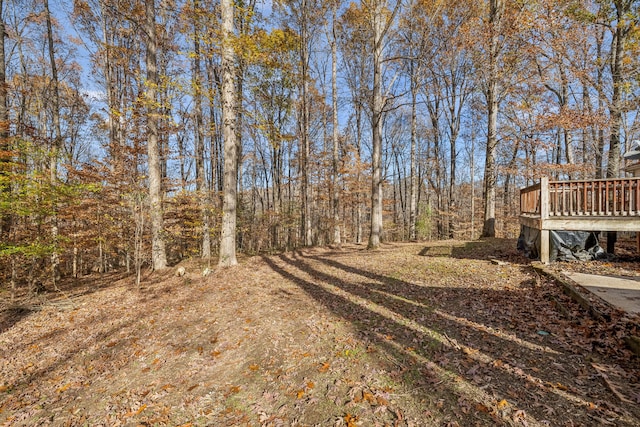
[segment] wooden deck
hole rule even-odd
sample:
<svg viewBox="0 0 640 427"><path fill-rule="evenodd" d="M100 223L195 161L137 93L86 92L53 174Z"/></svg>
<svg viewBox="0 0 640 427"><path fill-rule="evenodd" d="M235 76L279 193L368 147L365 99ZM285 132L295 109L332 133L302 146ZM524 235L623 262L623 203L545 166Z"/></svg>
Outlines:
<svg viewBox="0 0 640 427"><path fill-rule="evenodd" d="M550 181L544 176L538 184L520 190L520 224L541 230L541 262L549 263L549 230L594 231L625 231L640 232L640 177L626 178L570 181Z"/></svg>

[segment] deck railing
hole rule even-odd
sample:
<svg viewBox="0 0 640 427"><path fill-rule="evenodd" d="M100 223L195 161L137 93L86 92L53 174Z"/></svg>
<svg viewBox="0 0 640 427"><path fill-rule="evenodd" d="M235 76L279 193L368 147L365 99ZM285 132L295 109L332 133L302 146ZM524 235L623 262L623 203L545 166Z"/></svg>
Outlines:
<svg viewBox="0 0 640 427"><path fill-rule="evenodd" d="M543 176L540 183L521 190L520 195L521 214L539 216L543 219L555 217L597 216L640 216L640 178L624 178L589 180L567 181L550 181Z"/></svg>
<svg viewBox="0 0 640 427"><path fill-rule="evenodd" d="M520 210L521 214L540 215L541 211L540 197L541 195L541 183L533 185L520 190Z"/></svg>

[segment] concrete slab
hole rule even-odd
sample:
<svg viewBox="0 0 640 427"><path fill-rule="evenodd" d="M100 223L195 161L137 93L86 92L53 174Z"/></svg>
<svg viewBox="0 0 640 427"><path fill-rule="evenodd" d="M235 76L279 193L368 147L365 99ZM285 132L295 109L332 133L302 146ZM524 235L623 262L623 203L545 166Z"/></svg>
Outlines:
<svg viewBox="0 0 640 427"><path fill-rule="evenodd" d="M633 278L628 278L605 276L563 271L563 274L576 282L594 294L616 307L628 313L636 314L640 313L640 281Z"/></svg>

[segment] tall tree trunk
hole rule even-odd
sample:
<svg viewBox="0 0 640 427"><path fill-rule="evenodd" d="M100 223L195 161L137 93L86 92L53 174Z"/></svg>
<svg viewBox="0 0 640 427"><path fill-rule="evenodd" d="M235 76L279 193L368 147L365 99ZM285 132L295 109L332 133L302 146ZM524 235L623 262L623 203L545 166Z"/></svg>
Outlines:
<svg viewBox="0 0 640 427"><path fill-rule="evenodd" d="M498 65L499 43L499 27L503 4L503 0L490 0L489 25L490 36L489 45L489 72L487 89L486 93L488 113L488 125L484 183L484 202L485 204L482 237L495 237L496 191L497 167L496 169L497 133L498 95L498 78L499 70Z"/></svg>
<svg viewBox="0 0 640 427"><path fill-rule="evenodd" d="M224 267L237 265L236 251L237 163L238 148L236 142L236 110L237 100L235 94L234 69L234 50L232 39L234 34L233 7L232 0L221 0L222 28L222 103L224 150L223 214L222 223L219 266Z"/></svg>
<svg viewBox="0 0 640 427"><path fill-rule="evenodd" d="M301 25L300 48L301 72L301 100L300 123L300 137L301 141L300 156L301 160L300 162L301 190L302 208L301 229L304 246L312 246L311 210L310 203L309 172L308 168L310 151L309 134L310 115L309 106L309 46L308 21L307 17L308 11L306 0L302 0L301 5L302 20Z"/></svg>
<svg viewBox="0 0 640 427"><path fill-rule="evenodd" d="M575 156L572 139L571 131L564 126L562 130L563 136L563 140L565 147L565 156L567 165L571 166L575 165ZM560 62L561 91L561 106L560 104L561 111L566 110L569 96L569 88L568 81L564 65ZM567 175L570 181L574 175L570 169Z"/></svg>
<svg viewBox="0 0 640 427"><path fill-rule="evenodd" d="M411 74L410 78L411 88L411 107L410 142L410 197L409 204L409 239L413 241L417 240L416 224L417 220L417 189L416 166L417 125L417 93L418 89L416 71L413 61L409 63Z"/></svg>
<svg viewBox="0 0 640 427"><path fill-rule="evenodd" d="M355 231L355 242L361 245L363 236L362 217L363 201L361 191L361 180L362 176L361 171L362 145L362 110L360 104L357 102L355 114L356 119L356 144L357 156L356 187L356 198L355 202L356 206Z"/></svg>
<svg viewBox="0 0 640 427"><path fill-rule="evenodd" d="M625 31L621 22L624 18L624 11L618 8L618 22L612 44L614 45L611 56L611 74L613 90L610 106L610 114L611 126L609 148L606 176L608 178L618 177L620 172L620 153L621 143L620 138L623 121L622 106L623 100L622 93L623 87L622 63L623 51L625 40Z"/></svg>
<svg viewBox="0 0 640 427"><path fill-rule="evenodd" d="M156 91L158 84L157 59L157 39L155 17L155 0L145 0L145 10L146 14L145 29L147 38L146 53L147 82L146 87L147 121L148 134L147 139L150 211L152 239L152 266L154 270L161 270L167 267L166 251L163 233L162 178L158 128L159 116Z"/></svg>
<svg viewBox="0 0 640 427"><path fill-rule="evenodd" d="M511 183L512 179L515 181L514 177L516 169L516 163L518 158L519 144L517 140L513 147L512 156L506 168L503 197L503 214L506 219L511 213L511 208L514 199L511 194Z"/></svg>
<svg viewBox="0 0 640 427"><path fill-rule="evenodd" d="M4 10L4 0L0 0L0 176L5 176L8 172L7 168L10 161L9 154L9 123L7 97L6 66L5 53L5 33ZM11 227L11 215L7 214L3 214L0 218L0 241L8 241L8 237ZM10 193L11 189L10 183L5 187L3 187L3 191Z"/></svg>
<svg viewBox="0 0 640 427"><path fill-rule="evenodd" d="M381 157L382 135L381 135L383 107L382 84L382 61L384 24L383 9L381 1L377 0L373 4L374 9L372 18L373 22L373 71L372 114L372 170L371 193L371 225L368 249L376 249L380 246L383 229L382 194L382 172Z"/></svg>
<svg viewBox="0 0 640 427"><path fill-rule="evenodd" d="M333 130L333 149L332 166L333 210L333 226L334 230L333 235L333 245L341 246L340 202L339 173L339 140L338 105L337 70L337 36L336 32L337 6L337 0L334 0L332 6L332 35L331 46L332 68L332 88Z"/></svg>
<svg viewBox="0 0 640 427"><path fill-rule="evenodd" d="M595 177L597 179L603 179L604 161L604 155L603 157L605 143L604 130L600 126L597 130L597 143L595 153L595 166L596 170ZM596 80L596 84L598 95L598 114L601 114L604 102L604 93L602 88L603 80L603 68L598 66ZM601 62L603 61L602 54L602 49L604 41L604 31L598 27L597 30L599 30L596 37L596 61Z"/></svg>
<svg viewBox="0 0 640 427"><path fill-rule="evenodd" d="M621 141L621 131L623 123L623 92L624 78L622 70L623 51L630 24L623 22L626 20L625 16L629 11L632 2L624 0L616 0L614 3L616 7L616 15L617 21L614 36L612 42L613 45L610 64L613 90L610 106L610 117L611 125L608 160L606 174L606 178L613 178L618 177L620 173ZM614 253L617 236L617 232L607 232L607 252Z"/></svg>
<svg viewBox="0 0 640 427"><path fill-rule="evenodd" d="M50 155L50 177L51 185L55 186L58 178L57 173L59 153L62 145L62 133L60 119L60 102L57 66L55 60L55 56L53 35L51 17L48 0L44 0L44 7L46 15L46 22L49 58L50 62L53 96L52 114L54 130L54 138ZM57 289L56 284L57 280L59 259L58 248L58 232L57 201L54 196L53 204L52 225L51 231L54 248L51 258L52 266L52 279L54 288Z"/></svg>
<svg viewBox="0 0 640 427"><path fill-rule="evenodd" d="M204 140L202 104L202 81L200 57L200 41L199 14L200 4L199 0L193 0L194 50L192 79L194 102L194 110L195 132L194 136L196 169L196 189L200 203L201 214L202 218L202 249L201 254L202 258L209 259L211 255L210 222L210 216L209 212L211 200L210 197L210 192L206 183L204 155Z"/></svg>

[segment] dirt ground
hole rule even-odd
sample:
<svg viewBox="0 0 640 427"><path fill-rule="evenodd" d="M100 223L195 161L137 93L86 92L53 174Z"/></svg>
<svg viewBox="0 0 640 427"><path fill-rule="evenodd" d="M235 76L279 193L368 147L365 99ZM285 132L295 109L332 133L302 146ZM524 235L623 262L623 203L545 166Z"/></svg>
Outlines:
<svg viewBox="0 0 640 427"><path fill-rule="evenodd" d="M638 319L603 307L608 319L598 322L563 293L560 286L536 273L515 250L515 241L495 239L479 242L441 242L426 244L388 244L374 253L350 244L339 250L316 248L278 255L246 258L236 267L202 277L203 265L195 261L181 264L188 273L177 278L175 269L148 275L138 291L129 277L89 276L60 294L52 293L29 309L0 311L0 425L13 426L425 426L640 426L640 362L625 347L624 336L637 333ZM567 268L616 269L615 262L611 262ZM638 276L640 264L632 261L618 267Z"/></svg>

